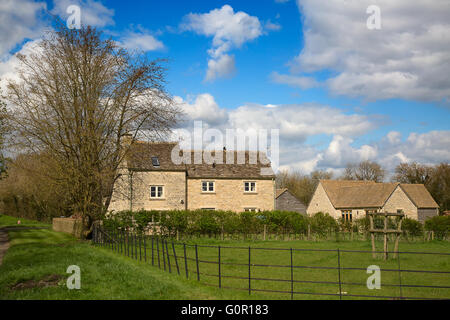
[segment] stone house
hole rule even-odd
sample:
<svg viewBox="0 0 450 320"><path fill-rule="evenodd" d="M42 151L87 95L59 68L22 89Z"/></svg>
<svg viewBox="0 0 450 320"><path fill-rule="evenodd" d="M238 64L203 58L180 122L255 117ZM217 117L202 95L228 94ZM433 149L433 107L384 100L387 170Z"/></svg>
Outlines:
<svg viewBox="0 0 450 320"><path fill-rule="evenodd" d="M312 215L318 212L325 212L336 218L343 218L347 221L364 217L367 212L403 212L407 217L424 222L427 218L438 215L438 209L439 207L423 184L381 183L377 183L370 181L325 180L321 180L318 185L308 206L307 211L307 215Z"/></svg>
<svg viewBox="0 0 450 320"><path fill-rule="evenodd" d="M194 210L198 209L213 210L229 210L237 212L248 211L273 210L275 206L275 176L271 168L270 162L263 153L243 151L225 151L221 152L191 151L181 152L177 143L150 143L137 141L130 145L128 155L120 169L120 176L114 186L113 195L108 210L112 211L131 210L136 211L141 209L150 210Z"/></svg>
<svg viewBox="0 0 450 320"><path fill-rule="evenodd" d="M306 212L307 206L290 192L287 188L282 188L284 189L278 189L276 190L275 201L275 208L276 210L285 211L289 211L298 212L302 214L306 214Z"/></svg>

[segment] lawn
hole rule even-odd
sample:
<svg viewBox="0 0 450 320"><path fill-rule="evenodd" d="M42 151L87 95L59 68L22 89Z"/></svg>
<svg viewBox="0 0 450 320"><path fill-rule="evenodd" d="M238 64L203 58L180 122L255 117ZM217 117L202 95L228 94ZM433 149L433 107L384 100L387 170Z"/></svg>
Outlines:
<svg viewBox="0 0 450 320"><path fill-rule="evenodd" d="M248 298L245 293L236 293L217 289L202 285L193 280L187 280L170 274L153 267L114 253L107 249L95 247L88 242L79 241L70 235L53 231L49 229L35 229L25 230L17 228L12 228L8 231L11 244L0 267L0 299L132 299L172 300L185 299L197 299L201 300L212 299L224 300L243 299ZM66 280L70 275L65 272L70 265L76 265L80 267L81 273L81 290L69 290L66 285ZM0 227L12 226L16 227L17 219L2 215L0 219ZM22 219L21 226L42 227L51 227L45 224ZM49 280L51 286L45 287L33 286L33 279L35 284L46 284L45 280Z"/></svg>
<svg viewBox="0 0 450 320"><path fill-rule="evenodd" d="M173 251L172 242L168 241L163 253L161 243L153 240L153 251L151 238L146 239L144 251L142 238L140 249L129 240L129 247L122 241L112 249L110 245L94 245L87 241L80 241L67 234L54 232L46 224L23 220L20 226L38 227L42 229L29 229L17 228L17 219L0 215L0 226L15 226L8 231L12 243L0 267L0 299L164 299L168 300L185 299L218 299L222 300L245 299L291 299L291 290L295 292L294 299L339 299L339 278L341 282L342 299L364 299L353 295L366 295L382 297L450 298L450 286L450 274L440 273L398 272L399 264L401 270L420 270L450 272L450 255L413 254L401 253L399 259L382 260L372 258L371 253L351 252L346 250L371 251L368 241L251 241L221 240L205 238L186 241L186 261L184 257L184 242L174 242L175 256ZM400 252L431 252L450 253L450 243L442 241L400 243ZM365 286L368 276L365 269L370 265L378 265L381 269L381 290L370 290ZM65 281L70 275L65 271L69 265L78 265L81 270L81 290L68 290ZM52 285L46 288L23 285L48 279L53 280ZM195 254L195 244L199 245L197 249L201 282L197 281ZM250 284L252 290L249 296L248 265L249 246L251 251ZM220 244L220 285L226 289L214 288L219 282L218 248ZM426 285L441 286L441 288L425 288ZM297 267L291 269L291 248L296 249L292 251L292 265ZM226 287L240 288L232 291ZM186 279L186 263L189 279ZM263 292L257 290L272 290L272 292ZM401 283L402 287L390 286ZM271 250L278 247L285 250ZM278 281L260 280L264 278ZM289 293L280 293L274 291L285 291ZM259 265L272 265L267 268ZM383 243L377 243L379 249ZM311 249L324 251L307 251ZM167 248L170 254L167 259Z"/></svg>
<svg viewBox="0 0 450 320"><path fill-rule="evenodd" d="M292 296L296 299L363 299L369 297L355 297L351 295L372 296L381 298L394 299L401 297L422 298L429 299L450 298L450 243L442 241L422 242L400 242L400 258L384 261L380 256L373 260L369 241L235 241L231 240L225 241L207 238L192 240L185 243L168 240L163 249L160 240L146 238L144 250L144 239L135 238L129 238L129 244L119 235L114 235L117 245L113 246L109 243L103 245L121 255L125 255L169 272L169 262L171 273L180 273L180 277L186 277L186 264L189 278L197 278L196 256L198 256L201 283L217 286L237 288L236 292L247 292L250 284L252 297L255 293L267 299L291 299L291 292L298 292ZM367 266L376 265L381 268L381 290L368 290L366 283L368 277ZM219 250L220 245L220 277L219 281ZM339 281L340 279L342 296L339 295ZM377 248L382 248L382 242L377 242ZM249 246L251 267L249 271ZM441 288L429 288L425 286L438 286ZM291 247L292 251L292 269L291 266ZM195 244L198 244L196 255ZM415 255L411 252L422 252ZM446 253L446 255L430 253ZM249 273L252 280L248 281Z"/></svg>

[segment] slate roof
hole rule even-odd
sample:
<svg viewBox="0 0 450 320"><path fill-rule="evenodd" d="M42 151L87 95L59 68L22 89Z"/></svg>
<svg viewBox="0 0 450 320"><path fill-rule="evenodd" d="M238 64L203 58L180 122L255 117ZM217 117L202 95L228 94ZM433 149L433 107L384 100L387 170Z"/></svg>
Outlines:
<svg viewBox="0 0 450 320"><path fill-rule="evenodd" d="M276 193L275 197L276 199L289 189L285 188L282 188L284 189L276 189Z"/></svg>
<svg viewBox="0 0 450 320"><path fill-rule="evenodd" d="M175 147L175 155L178 150L178 143L174 142L149 143L145 142L136 142L131 145L127 159L127 165L130 170L145 171L186 171L189 178L225 178L248 179L273 179L275 176L271 167L270 162L264 154L255 152L245 151L220 151L216 158L215 152L211 153L212 159L207 161L208 157L210 153L205 151L196 151L190 150L185 153L186 161L175 163L172 160L172 153ZM152 162L152 157L157 157L161 166L154 166ZM204 160L199 164L195 164L196 156ZM218 160L214 163L213 158Z"/></svg>
<svg viewBox="0 0 450 320"><path fill-rule="evenodd" d="M417 184L415 185L410 184L388 183L376 183L372 181L329 180L320 180L331 202L336 209L351 208L379 208L383 207L385 203L399 185L413 203L419 208L437 208L438 206L424 185Z"/></svg>

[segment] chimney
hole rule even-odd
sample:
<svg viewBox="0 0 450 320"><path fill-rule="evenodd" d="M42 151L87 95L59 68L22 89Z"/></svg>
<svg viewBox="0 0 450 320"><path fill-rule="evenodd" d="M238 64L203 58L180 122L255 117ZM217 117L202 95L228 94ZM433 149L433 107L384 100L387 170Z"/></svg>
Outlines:
<svg viewBox="0 0 450 320"><path fill-rule="evenodd" d="M121 144L124 148L128 148L131 144L133 139L132 138L132 134L126 133L121 136Z"/></svg>

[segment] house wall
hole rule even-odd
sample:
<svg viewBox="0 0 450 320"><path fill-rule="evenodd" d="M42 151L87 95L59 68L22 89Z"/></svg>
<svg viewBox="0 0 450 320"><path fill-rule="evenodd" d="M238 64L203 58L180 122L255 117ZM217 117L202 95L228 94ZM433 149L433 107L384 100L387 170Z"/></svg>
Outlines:
<svg viewBox="0 0 450 320"><path fill-rule="evenodd" d="M112 195L110 205L109 203L108 211L121 211L130 209L130 201L129 174L128 170L122 168L119 172L121 174L115 183Z"/></svg>
<svg viewBox="0 0 450 320"><path fill-rule="evenodd" d="M256 208L260 210L274 210L275 190L275 184L274 180L259 180L221 179L199 179L188 179L187 183L188 187L188 209L193 210L205 208L213 208L217 210L228 210L237 212L244 211L245 208ZM202 181L215 181L215 193L202 193ZM256 193L244 193L244 181L256 181Z"/></svg>
<svg viewBox="0 0 450 320"><path fill-rule="evenodd" d="M413 219L418 220L418 212L417 208L414 204L400 187L397 187L388 199L380 211L385 212L391 212L395 213L400 209L402 210L406 217Z"/></svg>
<svg viewBox="0 0 450 320"><path fill-rule="evenodd" d="M306 214L306 206L298 199L294 196L288 191L285 191L284 193L279 196L276 200L275 208L276 210L287 211L300 212L298 213Z"/></svg>
<svg viewBox="0 0 450 320"><path fill-rule="evenodd" d="M185 210L186 195L185 191L186 185L186 176L185 172L161 172L153 171L151 172L131 172L131 179L128 173L122 175L115 183L113 195L108 211L115 211L130 210L130 181L132 178L132 210L136 211L141 209L150 210ZM164 193L162 199L150 199L150 185L164 186Z"/></svg>
<svg viewBox="0 0 450 320"><path fill-rule="evenodd" d="M333 206L326 193L321 183L319 183L307 209L307 214L310 216L316 214L314 213L322 212L330 214L331 217L340 218L340 211L336 210Z"/></svg>
<svg viewBox="0 0 450 320"><path fill-rule="evenodd" d="M186 185L186 172L158 172L152 171L150 172L134 172L133 177L133 202L132 204L133 210L138 210L142 209L149 210L184 210L185 208L186 195L185 191ZM164 186L163 197L162 199L150 199L150 186Z"/></svg>

